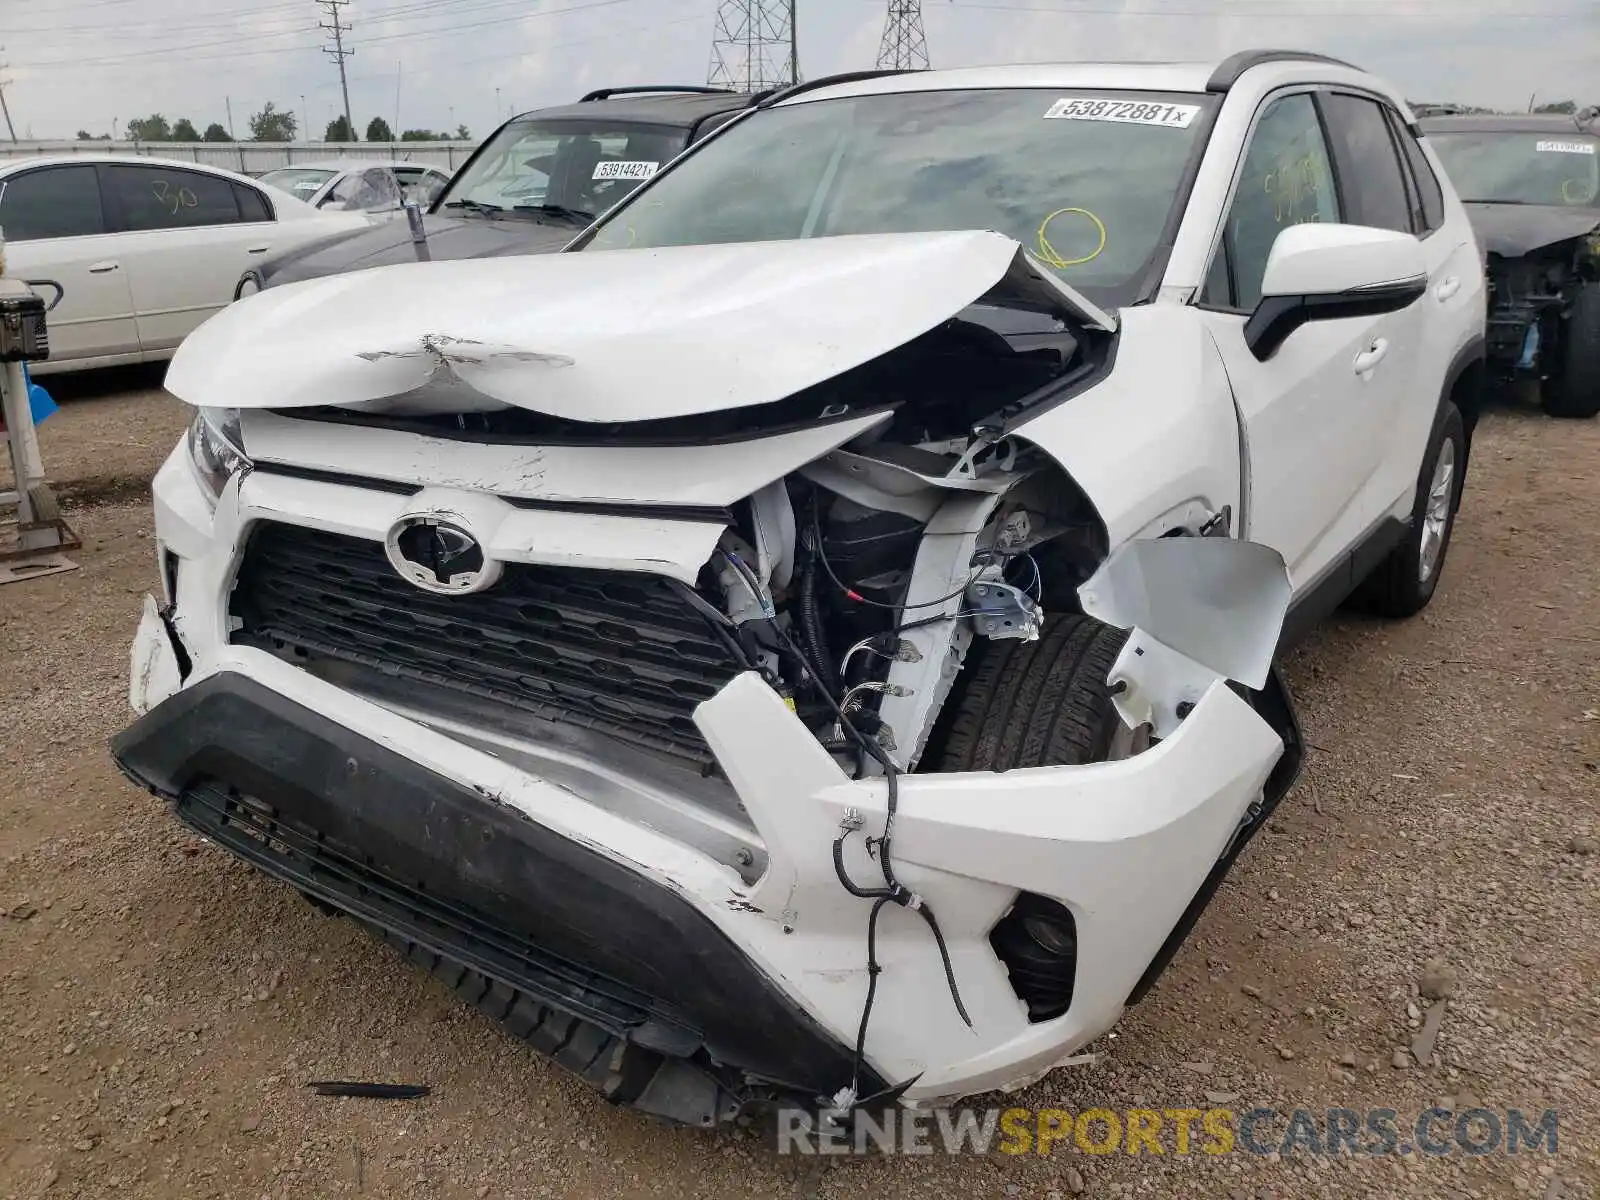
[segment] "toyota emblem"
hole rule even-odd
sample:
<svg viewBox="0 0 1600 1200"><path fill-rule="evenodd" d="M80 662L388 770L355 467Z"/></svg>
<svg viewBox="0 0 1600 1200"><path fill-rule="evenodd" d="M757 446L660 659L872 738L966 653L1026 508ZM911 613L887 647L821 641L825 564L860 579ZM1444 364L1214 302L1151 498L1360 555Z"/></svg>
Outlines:
<svg viewBox="0 0 1600 1200"><path fill-rule="evenodd" d="M404 517L391 528L385 542L387 557L398 573L418 588L432 593L461 595L482 591L498 581L503 565L486 555L481 545L468 529L443 515L424 514Z"/></svg>

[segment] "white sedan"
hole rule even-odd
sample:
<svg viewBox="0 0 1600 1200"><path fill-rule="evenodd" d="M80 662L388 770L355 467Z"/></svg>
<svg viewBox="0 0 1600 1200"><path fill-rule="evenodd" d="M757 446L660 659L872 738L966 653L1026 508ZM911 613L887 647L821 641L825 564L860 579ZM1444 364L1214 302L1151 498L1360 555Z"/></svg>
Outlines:
<svg viewBox="0 0 1600 1200"><path fill-rule="evenodd" d="M428 164L341 159L322 162L297 163L262 174L260 182L288 193L320 209L363 211L374 216L390 216L398 214L404 202L415 199L425 209L451 179L450 172Z"/></svg>
<svg viewBox="0 0 1600 1200"><path fill-rule="evenodd" d="M196 164L118 155L78 155L21 160L0 166L0 229L5 237L8 274L40 284L38 291L55 304L49 315L50 359L29 368L37 374L169 359L185 336L232 299L234 285L247 266L271 254L369 225L364 213L323 211L229 171Z"/></svg>

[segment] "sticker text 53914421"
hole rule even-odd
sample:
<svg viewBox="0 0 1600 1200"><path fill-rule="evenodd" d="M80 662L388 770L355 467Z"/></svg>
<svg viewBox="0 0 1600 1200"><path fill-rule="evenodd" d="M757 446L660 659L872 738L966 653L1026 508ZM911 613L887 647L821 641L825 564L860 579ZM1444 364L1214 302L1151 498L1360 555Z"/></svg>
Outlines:
<svg viewBox="0 0 1600 1200"><path fill-rule="evenodd" d="M1047 119L1066 119L1165 126L1177 128L1187 128L1200 110L1199 106L1158 102L1133 101L1088 97L1058 99L1044 114Z"/></svg>
<svg viewBox="0 0 1600 1200"><path fill-rule="evenodd" d="M652 161L602 161L595 166L592 177L595 180L620 180L641 181L650 179L658 171L659 163Z"/></svg>
<svg viewBox="0 0 1600 1200"><path fill-rule="evenodd" d="M1596 155L1596 143L1583 141L1541 140L1536 143L1536 152Z"/></svg>

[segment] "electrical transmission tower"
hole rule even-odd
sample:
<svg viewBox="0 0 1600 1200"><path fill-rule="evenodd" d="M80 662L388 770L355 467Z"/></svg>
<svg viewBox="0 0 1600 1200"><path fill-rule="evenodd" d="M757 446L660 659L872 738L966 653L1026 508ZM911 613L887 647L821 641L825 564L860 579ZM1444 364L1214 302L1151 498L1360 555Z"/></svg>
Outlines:
<svg viewBox="0 0 1600 1200"><path fill-rule="evenodd" d="M757 91L800 81L795 36L795 0L720 0L714 33L708 84L745 91Z"/></svg>
<svg viewBox="0 0 1600 1200"><path fill-rule="evenodd" d="M909 70L928 69L930 65L922 20L920 0L888 0L887 17L876 64L877 68Z"/></svg>
<svg viewBox="0 0 1600 1200"><path fill-rule="evenodd" d="M349 4L351 0L317 0L318 6L324 10L330 18L329 22L319 23L319 27L332 33L334 40L333 47L324 46L323 51L337 62L339 73L348 138L351 142L356 140L350 105L345 63L346 59L355 53L354 49L347 49L343 44L343 34L352 30L351 25L341 23L340 10Z"/></svg>

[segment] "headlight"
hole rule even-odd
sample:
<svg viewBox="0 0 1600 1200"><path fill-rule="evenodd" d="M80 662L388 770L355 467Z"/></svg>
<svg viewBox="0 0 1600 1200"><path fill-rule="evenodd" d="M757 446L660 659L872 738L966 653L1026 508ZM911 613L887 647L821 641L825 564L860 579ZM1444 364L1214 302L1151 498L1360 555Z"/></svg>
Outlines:
<svg viewBox="0 0 1600 1200"><path fill-rule="evenodd" d="M200 482L213 504L230 478L251 465L244 452L238 410L222 408L198 408L187 435L190 458Z"/></svg>

